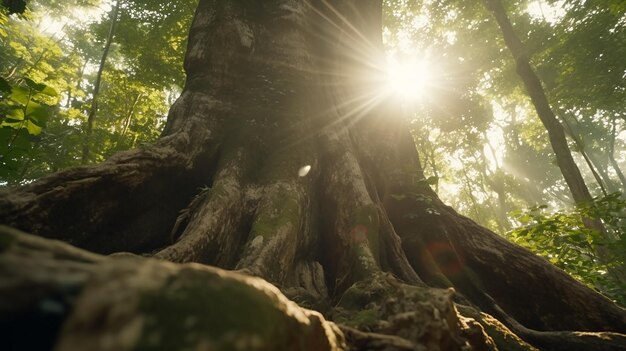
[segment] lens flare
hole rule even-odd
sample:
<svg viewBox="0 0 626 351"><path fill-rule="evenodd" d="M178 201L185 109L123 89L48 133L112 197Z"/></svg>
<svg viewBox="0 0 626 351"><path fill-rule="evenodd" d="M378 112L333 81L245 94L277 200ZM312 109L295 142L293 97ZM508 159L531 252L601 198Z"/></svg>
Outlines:
<svg viewBox="0 0 626 351"><path fill-rule="evenodd" d="M298 176L300 177L304 177L308 174L311 169L311 166L309 165L308 165L301 167L298 171Z"/></svg>
<svg viewBox="0 0 626 351"><path fill-rule="evenodd" d="M388 63L387 74L387 88L391 93L399 95L408 100L418 100L424 97L431 82L433 77L430 71L430 65L425 59L418 59L407 61L398 61L391 58Z"/></svg>

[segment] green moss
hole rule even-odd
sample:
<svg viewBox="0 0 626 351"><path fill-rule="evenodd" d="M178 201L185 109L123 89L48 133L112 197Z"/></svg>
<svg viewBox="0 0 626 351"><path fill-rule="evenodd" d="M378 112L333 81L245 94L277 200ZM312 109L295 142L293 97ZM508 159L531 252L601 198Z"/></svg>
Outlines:
<svg viewBox="0 0 626 351"><path fill-rule="evenodd" d="M346 310L340 309L335 311L334 318L335 322L348 326L357 328L370 327L374 327L380 321L380 317L378 311L373 309L368 309L359 311L355 313Z"/></svg>
<svg viewBox="0 0 626 351"><path fill-rule="evenodd" d="M15 230L9 227L4 226L0 226L0 253L6 251L12 244L16 239L16 234Z"/></svg>
<svg viewBox="0 0 626 351"><path fill-rule="evenodd" d="M387 299L390 295L390 286L384 281L384 277L374 277L368 280L360 281L354 284L344 292L338 304L339 307L355 312L364 309L366 305L374 301L381 302Z"/></svg>
<svg viewBox="0 0 626 351"><path fill-rule="evenodd" d="M251 232L255 236L263 236L265 239L271 237L278 229L290 224L297 227L301 221L299 203L295 196L290 194L291 192L285 191L283 192L274 192L269 198L268 202L263 205L254 221Z"/></svg>
<svg viewBox="0 0 626 351"><path fill-rule="evenodd" d="M354 265L352 271L355 279L366 279L377 272L380 260L379 237L379 220L377 208L373 205L369 206L365 206L355 209L352 216L352 222L350 235L352 255L354 261Z"/></svg>
<svg viewBox="0 0 626 351"><path fill-rule="evenodd" d="M216 275L211 276L204 272L182 271L161 290L145 293L139 306L146 318L141 340L135 349L143 351L154 350L195 350L201 345L206 345L209 349L224 350L246 349L246 342L275 343L276 350L282 348L285 337L279 338L280 334L286 331L285 312L277 308L276 301L253 286L235 280L225 279Z"/></svg>

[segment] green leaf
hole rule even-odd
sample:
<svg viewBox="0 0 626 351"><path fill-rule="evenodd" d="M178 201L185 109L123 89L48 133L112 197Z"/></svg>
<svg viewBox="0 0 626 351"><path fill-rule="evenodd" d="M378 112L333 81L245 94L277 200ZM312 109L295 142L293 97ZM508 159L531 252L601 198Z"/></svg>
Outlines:
<svg viewBox="0 0 626 351"><path fill-rule="evenodd" d="M57 91L51 87L50 86L46 86L40 93L51 97L58 97L59 95Z"/></svg>
<svg viewBox="0 0 626 351"><path fill-rule="evenodd" d="M33 81L34 80L28 78L24 78L25 81L28 86L32 89L41 94L53 97L57 97L58 95L57 91L51 87L43 83L37 83Z"/></svg>
<svg viewBox="0 0 626 351"><path fill-rule="evenodd" d="M25 106L29 102L30 98L31 95L29 90L25 88L17 86L12 87L11 95L9 97L11 100L23 106Z"/></svg>
<svg viewBox="0 0 626 351"><path fill-rule="evenodd" d="M33 135L38 135L42 132L42 128L34 123L30 120L29 119L26 123L26 128L29 134L35 136Z"/></svg>
<svg viewBox="0 0 626 351"><path fill-rule="evenodd" d="M12 125L18 126L24 120L22 119L15 119L8 117L6 118L5 118L2 124L4 127L4 125L9 126L14 126Z"/></svg>
<svg viewBox="0 0 626 351"><path fill-rule="evenodd" d="M42 83L37 83L32 80L28 78L25 77L23 78L27 85L27 86L36 91L39 92L43 91L46 87L46 85Z"/></svg>
<svg viewBox="0 0 626 351"><path fill-rule="evenodd" d="M14 121L20 121L24 120L24 113L22 109L22 108L17 107L19 108L14 108L10 110L9 111L6 115L7 120L10 119Z"/></svg>
<svg viewBox="0 0 626 351"><path fill-rule="evenodd" d="M23 125L23 121L16 121L12 119L5 119L0 126L1 127L6 127L14 129L21 129Z"/></svg>
<svg viewBox="0 0 626 351"><path fill-rule="evenodd" d="M26 118L39 126L43 127L47 121L49 116L49 109L45 106L31 101L28 106L26 112Z"/></svg>

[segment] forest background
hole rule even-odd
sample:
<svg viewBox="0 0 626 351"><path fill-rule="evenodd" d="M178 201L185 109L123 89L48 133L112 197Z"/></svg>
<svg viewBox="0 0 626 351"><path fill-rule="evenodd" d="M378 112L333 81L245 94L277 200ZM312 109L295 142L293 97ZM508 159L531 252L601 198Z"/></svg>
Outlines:
<svg viewBox="0 0 626 351"><path fill-rule="evenodd" d="M498 24L480 2L445 0L386 0L384 38L388 51L388 65L379 68L389 89L402 102L429 183L446 203L483 225L528 248L619 303L626 306L626 288L609 274L610 267L624 265L626 253L626 179L621 170L626 164L626 0L505 1L505 10L530 62L540 80L551 107L567 137L569 147L594 201L576 202L557 163L546 129L539 118ZM168 110L185 84L182 66L188 30L198 1L159 1L39 0L30 2L23 12L19 1L4 1L0 19L0 186L26 184L42 176L73 166L101 162L117 151L143 146L159 138ZM586 219L601 222L604 234L585 224ZM608 256L598 257L598 247L606 248Z"/></svg>

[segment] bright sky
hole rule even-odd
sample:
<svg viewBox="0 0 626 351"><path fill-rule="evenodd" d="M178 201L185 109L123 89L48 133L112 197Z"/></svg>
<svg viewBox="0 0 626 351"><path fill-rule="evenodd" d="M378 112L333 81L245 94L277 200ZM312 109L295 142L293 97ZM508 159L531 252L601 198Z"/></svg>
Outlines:
<svg viewBox="0 0 626 351"><path fill-rule="evenodd" d="M62 35L60 32L67 23L75 24L79 22L84 24L96 21L102 17L104 13L109 12L111 8L110 3L103 3L98 7L74 8L71 13L61 18L55 18L48 16L44 17L41 22L41 31L49 35Z"/></svg>
<svg viewBox="0 0 626 351"><path fill-rule="evenodd" d="M542 1L535 1L531 2L527 8L527 12L532 18L539 20L544 20L550 24L554 24L560 21L565 14L564 6L566 1L562 0L552 5L546 3Z"/></svg>

